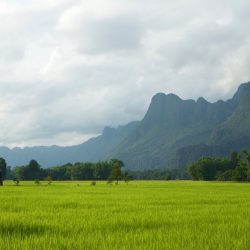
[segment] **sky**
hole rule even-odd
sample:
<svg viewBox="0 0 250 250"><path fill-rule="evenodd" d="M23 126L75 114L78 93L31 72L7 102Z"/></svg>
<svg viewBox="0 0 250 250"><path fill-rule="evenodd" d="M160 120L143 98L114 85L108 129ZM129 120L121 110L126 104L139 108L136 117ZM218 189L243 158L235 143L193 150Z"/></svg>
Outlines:
<svg viewBox="0 0 250 250"><path fill-rule="evenodd" d="M136 120L142 120L153 95L159 92L174 93L185 99L196 99L201 95L211 102L221 99L225 100L232 97L239 84L250 80L250 31L250 1L246 0L153 0L45 0L41 1L31 0L0 0L0 144L8 147L42 145L73 145L81 143L91 137L100 134L105 126L115 127Z"/></svg>

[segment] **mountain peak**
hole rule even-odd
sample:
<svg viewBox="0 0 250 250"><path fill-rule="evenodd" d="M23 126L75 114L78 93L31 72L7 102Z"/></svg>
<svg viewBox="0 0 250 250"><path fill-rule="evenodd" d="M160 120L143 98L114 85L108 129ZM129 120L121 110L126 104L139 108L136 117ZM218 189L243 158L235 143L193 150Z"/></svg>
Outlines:
<svg viewBox="0 0 250 250"><path fill-rule="evenodd" d="M167 93L166 98L173 100L182 100L180 97L172 93L168 94Z"/></svg>
<svg viewBox="0 0 250 250"><path fill-rule="evenodd" d="M153 99L156 98L165 98L166 94L162 92L158 92L160 93L156 93L153 97Z"/></svg>
<svg viewBox="0 0 250 250"><path fill-rule="evenodd" d="M152 101L153 102L157 102L161 103L167 101L173 102L176 101L182 101L182 99L178 96L172 93L167 94L163 93L157 93L157 94L153 96Z"/></svg>
<svg viewBox="0 0 250 250"><path fill-rule="evenodd" d="M249 103L250 99L250 82L246 82L248 83L244 83L240 85L236 93L233 98L235 100L238 102L243 103Z"/></svg>
<svg viewBox="0 0 250 250"><path fill-rule="evenodd" d="M200 97L197 99L197 103L204 104L210 103L205 99L206 98Z"/></svg>
<svg viewBox="0 0 250 250"><path fill-rule="evenodd" d="M239 89L250 89L250 80L249 82L243 83L239 86Z"/></svg>

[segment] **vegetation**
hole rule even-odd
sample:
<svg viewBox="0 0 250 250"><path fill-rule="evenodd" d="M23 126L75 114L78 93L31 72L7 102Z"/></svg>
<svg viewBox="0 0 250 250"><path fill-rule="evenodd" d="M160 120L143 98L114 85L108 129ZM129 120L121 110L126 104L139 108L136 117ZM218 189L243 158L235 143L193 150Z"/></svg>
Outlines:
<svg viewBox="0 0 250 250"><path fill-rule="evenodd" d="M250 151L242 150L241 153L233 152L230 159L228 158L216 158L208 157L202 158L196 162L192 163L189 167L189 172L193 180L208 180L231 181L250 181Z"/></svg>
<svg viewBox="0 0 250 250"><path fill-rule="evenodd" d="M232 183L177 181L134 181L128 185L122 182L118 185L108 185L104 182L98 181L96 186L90 186L91 181L55 182L49 186L45 180L37 187L33 181L28 182L22 181L19 187L15 186L12 181L6 181L4 187L0 189L1 204L0 209L0 249L10 250L53 249L134 249L138 250L165 249L229 249L250 249L250 241L249 237L250 223L248 219L250 215L250 184Z"/></svg>
<svg viewBox="0 0 250 250"><path fill-rule="evenodd" d="M13 180L16 182L22 180L46 180L50 186L52 181L75 180L107 180L111 183L114 181L119 182L119 180L123 180L127 183L133 179L140 180L170 180L183 179L187 180L191 178L187 170L185 169L174 169L166 170L158 169L138 171L130 171L132 170L121 171L124 166L123 162L117 159L113 159L110 161L100 161L96 163L76 163L74 164L68 163L64 165L51 168L43 168L34 160L30 161L29 165L18 167L12 169L8 167L7 170L7 180Z"/></svg>
<svg viewBox="0 0 250 250"><path fill-rule="evenodd" d="M3 180L5 179L7 170L7 165L5 159L1 158L0 159L0 186L4 185L3 184Z"/></svg>
<svg viewBox="0 0 250 250"><path fill-rule="evenodd" d="M124 166L123 162L117 159L113 159L109 161L100 161L96 163L77 163L73 164L69 163L61 166L57 166L52 168L42 168L37 161L31 160L28 165L24 166L17 167L13 169L8 168L8 176L16 182L22 180L33 180L36 184L40 184L40 180L46 180L50 186L53 180L57 181L68 180L108 180L113 181L115 180L118 185L118 181L123 179L128 182L131 178L127 173L123 173L121 168Z"/></svg>
<svg viewBox="0 0 250 250"><path fill-rule="evenodd" d="M168 170L161 169L157 169L138 171L128 171L128 174L134 178L132 179L141 180L186 180L191 179L191 178L186 168L181 168L183 169L166 169Z"/></svg>
<svg viewBox="0 0 250 250"><path fill-rule="evenodd" d="M111 166L112 166L110 178L108 179L112 180L116 180L116 184L118 184L118 181L122 179L123 178L123 174L121 169L124 165L123 162L117 159L113 159L112 161L111 159Z"/></svg>
<svg viewBox="0 0 250 250"><path fill-rule="evenodd" d="M6 166L6 162L2 157L0 161L1 171L15 181L26 180L33 180L38 185L40 180L46 180L50 186L52 181L73 180L90 180L94 181L101 180L108 180L110 184L114 181L118 184L119 180L123 180L128 183L131 179L142 180L176 180L180 179L185 180L191 179L196 180L204 180L209 181L213 180L224 181L250 181L250 151L246 150L243 150L239 153L234 151L229 158L208 157L204 157L189 165L188 168L161 170L163 169L158 169L139 171L121 171L124 166L123 162L117 159L113 159L109 161L100 161L96 163L77 163L73 164L69 163L64 165L45 169L41 167L37 161L31 160L28 165L19 167L12 169Z"/></svg>

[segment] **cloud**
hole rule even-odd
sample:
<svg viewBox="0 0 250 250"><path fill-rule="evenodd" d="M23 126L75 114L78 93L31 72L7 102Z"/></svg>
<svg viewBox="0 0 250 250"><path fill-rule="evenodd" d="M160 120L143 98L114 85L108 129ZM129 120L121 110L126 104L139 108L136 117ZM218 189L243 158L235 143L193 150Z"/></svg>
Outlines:
<svg viewBox="0 0 250 250"><path fill-rule="evenodd" d="M150 1L140 0L136 1L110 0L75 0L33 1L29 0L13 1L2 0L0 4L0 31L1 35L0 46L0 136L2 145L49 145L54 144L67 145L79 143L93 135L101 133L104 126L117 126L133 120L140 120L145 113L151 98L157 92L173 92L184 98L197 98L202 95L211 101L230 98L240 83L249 80L250 76L248 66L250 62L250 36L248 31L250 23L249 9L250 4L247 0L240 1L232 0L228 2L211 0L167 1L162 0Z"/></svg>

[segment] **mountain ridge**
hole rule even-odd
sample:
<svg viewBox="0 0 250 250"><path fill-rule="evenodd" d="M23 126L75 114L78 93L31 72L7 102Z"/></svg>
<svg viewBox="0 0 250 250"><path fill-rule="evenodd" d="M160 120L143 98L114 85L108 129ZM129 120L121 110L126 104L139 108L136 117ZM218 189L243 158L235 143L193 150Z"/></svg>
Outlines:
<svg viewBox="0 0 250 250"><path fill-rule="evenodd" d="M48 167L56 165L64 164L68 162L87 161L96 161L114 158L118 158L124 161L126 166L131 169L147 169L171 167L180 168L201 156L224 156L232 150L238 149L242 146L250 146L250 128L250 81L240 85L237 91L232 98L225 101L221 100L212 103L200 96L196 101L191 99L185 100L174 94L157 93L152 98L148 109L145 115L141 121L130 122L126 125L115 128L105 127L101 135L90 139L82 144L74 146L66 147L53 146L49 147L31 147L22 149L16 148L11 150L5 147L0 147L0 156L4 157L10 166L25 165L30 159L35 159L43 166Z"/></svg>

